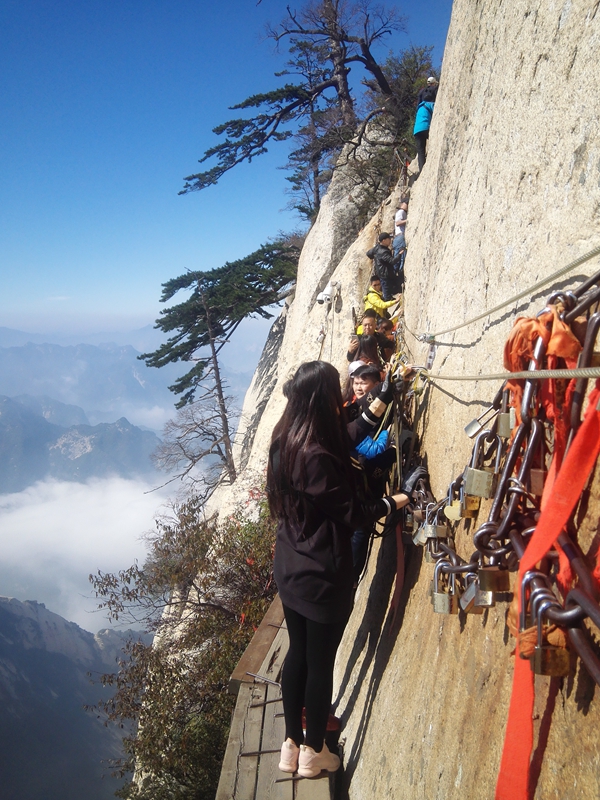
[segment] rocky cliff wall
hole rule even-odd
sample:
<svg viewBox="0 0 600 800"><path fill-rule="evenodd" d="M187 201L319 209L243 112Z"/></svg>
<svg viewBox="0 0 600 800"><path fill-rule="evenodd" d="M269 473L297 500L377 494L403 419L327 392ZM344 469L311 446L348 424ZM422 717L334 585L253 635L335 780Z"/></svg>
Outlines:
<svg viewBox="0 0 600 800"><path fill-rule="evenodd" d="M598 136L600 89L595 77L600 59L600 13L598 0L455 0L425 167L412 192L408 228L406 319L410 331L431 333L456 325L511 296L600 244L600 142ZM356 800L380 797L414 800L492 798L501 754L513 669L505 603L466 619L434 615L427 595L433 568L413 551L396 620L388 610L394 581L395 543L387 538L375 544L340 651L336 671L336 707L343 720L344 773L342 796ZM264 407L238 488L255 484L263 475L270 432L283 407L281 384L300 362L321 356L342 367L353 306L358 307L371 265L364 254L382 228L390 227L396 193L342 254L335 241L352 209L340 175L302 252L296 296L290 306L279 356L271 361L267 394L261 397L257 381L247 399L246 415L262 403ZM535 796L544 800L600 797L599 705L595 686L580 665L559 686ZM436 497L443 496L451 479L463 470L472 446L462 428L495 393L498 382L449 383L430 391L422 441ZM540 310L548 289L502 312L440 339L433 372L472 375L501 371L503 344L516 315ZM316 292L330 276L341 282L341 298L330 314L323 346L315 341L325 318L324 307L315 303ZM585 550L598 535L598 477L579 536ZM550 678L537 677L536 734L549 723ZM558 286L569 286L598 269L598 258L563 279ZM461 530L456 541L458 553L467 558L473 550L472 531ZM413 361L422 364L428 348L408 336ZM238 491L218 500L226 508Z"/></svg>

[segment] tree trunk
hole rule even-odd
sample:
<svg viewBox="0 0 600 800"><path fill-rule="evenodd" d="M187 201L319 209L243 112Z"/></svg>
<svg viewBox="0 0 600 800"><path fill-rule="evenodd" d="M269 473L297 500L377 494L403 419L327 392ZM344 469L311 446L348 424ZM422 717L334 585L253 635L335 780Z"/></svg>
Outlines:
<svg viewBox="0 0 600 800"><path fill-rule="evenodd" d="M339 27L338 11L332 0L323 0L323 14L328 31L329 43L333 68L333 78L336 82L338 99L345 125L354 125L356 120L353 102L351 96L347 77L349 69L345 66L346 50L343 33Z"/></svg>
<svg viewBox="0 0 600 800"><path fill-rule="evenodd" d="M237 475L233 458L231 437L229 428L227 412L223 388L215 342L216 341L210 321L210 312L205 302L202 289L198 286L201 299L205 310L215 379L215 385L217 394L219 413L221 419L225 452L225 464L231 484L235 481Z"/></svg>

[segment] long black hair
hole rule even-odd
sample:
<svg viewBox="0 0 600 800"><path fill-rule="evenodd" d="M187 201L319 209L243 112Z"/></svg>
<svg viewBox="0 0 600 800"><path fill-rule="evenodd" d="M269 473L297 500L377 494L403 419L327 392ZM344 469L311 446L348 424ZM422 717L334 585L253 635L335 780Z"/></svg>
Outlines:
<svg viewBox="0 0 600 800"><path fill-rule="evenodd" d="M308 445L317 444L340 461L340 471L352 481L352 470L350 458L350 446L345 423L339 373L331 364L323 361L312 361L300 365L293 378L284 384L283 391L288 403L273 432L267 476L267 489L271 514L276 517L286 515L283 498L292 492L292 475L294 475L293 487L295 491L302 491L306 482L305 463Z"/></svg>
<svg viewBox="0 0 600 800"><path fill-rule="evenodd" d="M378 342L375 336L363 334L360 340L358 348L353 357L354 360L362 360L366 362L370 362L381 367L381 360L378 348Z"/></svg>

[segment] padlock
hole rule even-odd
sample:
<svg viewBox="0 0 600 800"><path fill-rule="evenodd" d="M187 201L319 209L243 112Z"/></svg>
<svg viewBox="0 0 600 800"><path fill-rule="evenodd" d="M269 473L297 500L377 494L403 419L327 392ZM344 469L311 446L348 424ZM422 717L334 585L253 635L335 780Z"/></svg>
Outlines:
<svg viewBox="0 0 600 800"><path fill-rule="evenodd" d="M478 496L466 494L463 487L460 488L460 516L464 518L475 518L478 514L480 506L481 498Z"/></svg>
<svg viewBox="0 0 600 800"><path fill-rule="evenodd" d="M547 473L545 469L539 468L532 468L529 472L527 485L529 493L540 498L543 494L544 488Z"/></svg>
<svg viewBox="0 0 600 800"><path fill-rule="evenodd" d="M495 593L502 592L506 592L510 591L510 578L508 570L496 565L481 566L478 572L480 589L485 592L490 591Z"/></svg>
<svg viewBox="0 0 600 800"><path fill-rule="evenodd" d="M413 543L418 546L422 546L426 543L427 539L424 532L425 524L419 525L416 531L413 536Z"/></svg>
<svg viewBox="0 0 600 800"><path fill-rule="evenodd" d="M425 517L423 526L423 531L421 535L425 540L423 544L429 539L434 538L435 535L433 531L434 527L435 527L430 519L430 513L434 506L434 503L430 503L426 506L425 513ZM421 542L416 542L414 543L418 544Z"/></svg>
<svg viewBox="0 0 600 800"><path fill-rule="evenodd" d="M483 608L475 605L475 601L478 591L478 582L476 573L467 573L465 576L465 580L468 584L466 589L461 596L459 600L459 605L464 612L468 614L483 614Z"/></svg>
<svg viewBox="0 0 600 800"><path fill-rule="evenodd" d="M461 503L460 499L455 499L456 487L459 481L462 481L462 475L451 483L448 490L447 499L447 503L443 510L444 516L451 521L457 521L462 518L461 509Z"/></svg>
<svg viewBox="0 0 600 800"><path fill-rule="evenodd" d="M437 517L435 524L424 524L424 534L427 539L432 539L439 538L444 539L448 538L449 533L446 525L437 524Z"/></svg>
<svg viewBox="0 0 600 800"><path fill-rule="evenodd" d="M434 613L451 614L458 614L459 604L458 597L455 590L456 586L454 573L450 573L448 592L439 592L439 581L440 575L444 567L451 567L450 561L439 560L435 566L433 582L434 586L434 590L432 594L432 600Z"/></svg>
<svg viewBox="0 0 600 800"><path fill-rule="evenodd" d="M538 456L539 460L539 466L530 468L527 480L527 486L529 493L540 498L543 494L545 482L547 476L546 463L546 454L545 439L543 435L540 440L540 447Z"/></svg>
<svg viewBox="0 0 600 800"><path fill-rule="evenodd" d="M449 504L444 507L444 514L448 520L453 521L459 521L462 517L462 504L460 500L454 500Z"/></svg>
<svg viewBox="0 0 600 800"><path fill-rule="evenodd" d="M494 592L489 590L483 591L478 587L477 594L474 603L475 606L479 608L489 608L495 606L495 597Z"/></svg>
<svg viewBox="0 0 600 800"><path fill-rule="evenodd" d="M467 424L464 429L465 432L469 438L473 438L481 432L485 424L489 424L499 412L493 406L491 406L486 409L474 420ZM484 424L482 421L490 412L492 412L488 419L486 419Z"/></svg>
<svg viewBox="0 0 600 800"><path fill-rule="evenodd" d="M483 461L483 453L482 449L484 440L491 435L489 431L484 431L478 435L474 446L472 458L470 466L466 467L463 477L464 483L464 491L466 496L475 496L481 498L491 498L494 492L496 477L500 470L500 464L502 453L501 439L497 436L496 455L495 465L492 471L484 468Z"/></svg>
<svg viewBox="0 0 600 800"><path fill-rule="evenodd" d="M406 510L404 517L404 528L406 531L413 530L414 526L414 521L413 514Z"/></svg>
<svg viewBox="0 0 600 800"><path fill-rule="evenodd" d="M498 415L496 433L501 437L505 439L509 439L516 424L516 413L514 408L511 408L506 411L501 411Z"/></svg>
<svg viewBox="0 0 600 800"><path fill-rule="evenodd" d="M564 648L557 647L547 644L543 645L543 616L544 612L549 606L553 604L553 600L548 600L540 605L537 617L537 641L531 662L531 666L534 673L547 676L560 677L568 675L570 670L570 658L569 651Z"/></svg>

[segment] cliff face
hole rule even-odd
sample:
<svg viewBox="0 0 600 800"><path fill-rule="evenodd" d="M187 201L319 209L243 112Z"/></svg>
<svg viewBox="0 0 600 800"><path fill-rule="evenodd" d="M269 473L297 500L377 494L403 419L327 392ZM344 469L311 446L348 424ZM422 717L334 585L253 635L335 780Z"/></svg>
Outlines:
<svg viewBox="0 0 600 800"><path fill-rule="evenodd" d="M0 746L2 754L2 798L43 798L47 800L109 800L123 782L110 776L111 769L104 759L120 757L122 753L121 738L118 731L105 727L97 714L85 711L85 707L110 698L114 690L99 686L100 674L114 671L128 632L101 631L95 635L47 610L44 605L33 601L21 602L13 598L0 597Z"/></svg>
<svg viewBox="0 0 600 800"><path fill-rule="evenodd" d="M511 3L455 0L425 168L412 190L408 229L406 321L410 331L432 333L459 324L524 289L600 244L600 90L595 75L600 58L600 7L597 0L515 0ZM507 606L501 602L481 615L462 619L434 614L427 595L433 570L417 550L409 564L399 611L394 624L388 608L394 580L395 544L387 539L375 545L338 658L335 697L344 725L345 796L352 798L492 798L500 759L512 679L512 641L505 625ZM345 250L340 232L352 229L352 207L339 175L301 254L297 293L286 314L285 331L277 360L271 351L268 385L256 379L246 402L247 419L260 404L264 407L238 488L254 486L262 480L271 430L283 409L282 384L301 361L322 357L342 368L351 324L351 306L359 308L371 266L364 254L381 229L390 228L397 192ZM595 686L580 664L558 691L536 793L537 799L600 797L599 709ZM422 440L435 494L439 499L468 460L472 444L462 429L494 395L499 382L446 383L429 391ZM517 313L536 314L552 288L575 286L578 278L598 270L597 258L557 283L492 317L440 338L433 373L473 375L502 371L503 343ZM599 480L595 476L587 515L578 533L585 552L597 535ZM537 677L536 733L548 723L550 678ZM314 300L329 276L341 282L341 296L329 313ZM461 530L455 544L460 555L468 558L473 550L472 531ZM409 336L408 343L413 362L423 364L428 348ZM220 493L218 504L226 508L240 492ZM322 344L316 341L322 325L326 331Z"/></svg>

